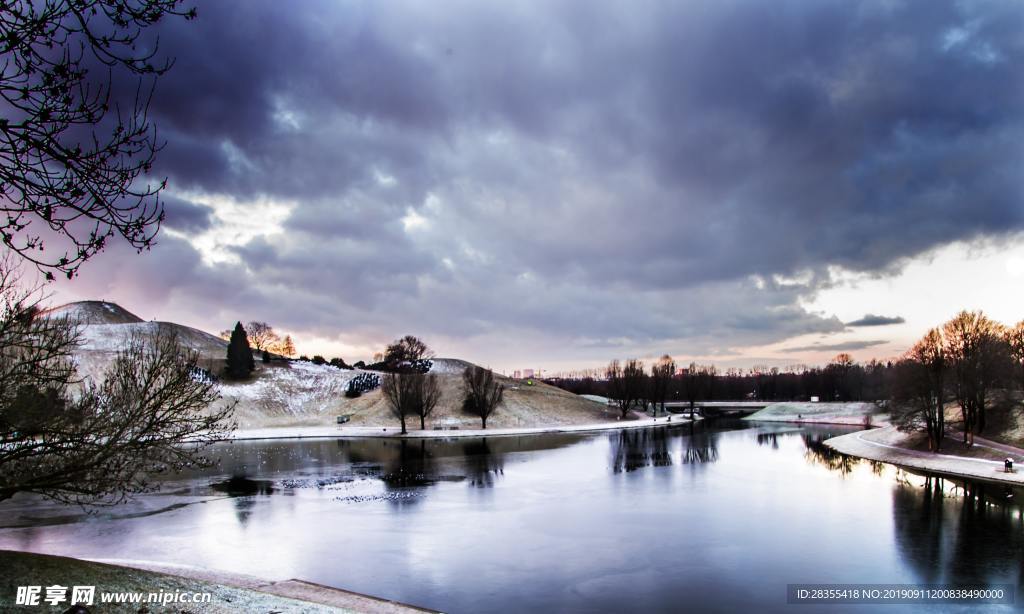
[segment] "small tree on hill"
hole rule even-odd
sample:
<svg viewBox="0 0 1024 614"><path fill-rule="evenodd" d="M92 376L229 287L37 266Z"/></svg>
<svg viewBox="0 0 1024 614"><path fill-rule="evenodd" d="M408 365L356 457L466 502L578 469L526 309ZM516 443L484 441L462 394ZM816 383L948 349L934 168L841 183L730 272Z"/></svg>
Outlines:
<svg viewBox="0 0 1024 614"><path fill-rule="evenodd" d="M504 387L495 380L493 371L473 365L466 368L463 374L463 378L467 389L463 405L464 411L481 418L482 428L486 429L487 420L501 402L503 397Z"/></svg>
<svg viewBox="0 0 1024 614"><path fill-rule="evenodd" d="M274 351L288 358L295 356L296 350L292 337L290 335L286 335Z"/></svg>
<svg viewBox="0 0 1024 614"><path fill-rule="evenodd" d="M415 374L408 377L414 377L418 383L417 388L417 400L415 409L415 413L419 416L421 425L421 430L425 430L425 419L433 412L440 400L441 396L441 391L438 380L436 375L430 374L426 375L422 374Z"/></svg>
<svg viewBox="0 0 1024 614"><path fill-rule="evenodd" d="M393 366L397 366L405 362L412 362L433 357L433 353L423 341L412 335L408 335L389 344L384 352L383 361Z"/></svg>
<svg viewBox="0 0 1024 614"><path fill-rule="evenodd" d="M274 351L275 346L280 342L280 337L268 323L260 321L250 321L245 327L248 338L252 347L261 352L265 350Z"/></svg>
<svg viewBox="0 0 1024 614"><path fill-rule="evenodd" d="M227 351L227 362L226 371L228 376L237 379L247 378L255 367L255 363L245 330L239 321L232 332Z"/></svg>
<svg viewBox="0 0 1024 614"><path fill-rule="evenodd" d="M410 374L386 374L383 378L381 386L383 394L393 415L400 420L401 428L401 434L407 434L406 417L414 415L417 403L417 397L413 382L414 376Z"/></svg>

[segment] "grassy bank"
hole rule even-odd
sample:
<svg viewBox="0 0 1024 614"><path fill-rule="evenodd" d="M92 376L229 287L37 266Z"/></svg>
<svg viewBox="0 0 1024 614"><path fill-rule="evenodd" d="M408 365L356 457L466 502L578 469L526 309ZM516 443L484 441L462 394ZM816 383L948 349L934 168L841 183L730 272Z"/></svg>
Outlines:
<svg viewBox="0 0 1024 614"><path fill-rule="evenodd" d="M89 607L91 612L138 614L164 612L179 614L234 613L261 614L312 614L346 612L410 612L423 611L405 605L295 580L271 582L245 576L234 576L201 570L183 570L181 575L94 562L65 557L0 550L0 569L4 570L4 582L0 590L0 612L64 612L71 606L67 600L54 606L45 602L46 587L57 585L70 588L76 586L95 587L95 604ZM148 595L187 594L190 600L195 594L209 594L209 601L204 603L126 604L101 603L101 594L141 593L144 600ZM39 606L15 606L19 586L43 586Z"/></svg>

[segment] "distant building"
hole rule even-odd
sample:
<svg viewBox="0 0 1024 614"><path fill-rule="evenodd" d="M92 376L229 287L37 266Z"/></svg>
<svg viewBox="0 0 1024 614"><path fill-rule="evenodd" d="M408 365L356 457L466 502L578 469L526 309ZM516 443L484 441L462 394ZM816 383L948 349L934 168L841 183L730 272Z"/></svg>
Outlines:
<svg viewBox="0 0 1024 614"><path fill-rule="evenodd" d="M519 370L515 370L513 373L513 378L516 379L520 379L522 378L521 371Z"/></svg>
<svg viewBox="0 0 1024 614"><path fill-rule="evenodd" d="M534 377L534 369L523 369L522 372L522 377L525 378L530 378Z"/></svg>

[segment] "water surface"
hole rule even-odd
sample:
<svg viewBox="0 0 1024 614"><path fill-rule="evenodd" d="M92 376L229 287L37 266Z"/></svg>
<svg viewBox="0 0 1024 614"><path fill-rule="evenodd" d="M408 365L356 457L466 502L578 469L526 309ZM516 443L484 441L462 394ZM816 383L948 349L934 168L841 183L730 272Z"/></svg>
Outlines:
<svg viewBox="0 0 1024 614"><path fill-rule="evenodd" d="M797 607L785 605L787 583L1018 583L1024 573L1024 532L1019 491L923 476L830 453L820 442L847 429L721 422L707 425L663 427L607 433L429 441L361 440L306 440L237 442L216 447L223 462L218 470L181 476L131 504L89 513L22 496L0 506L0 547L87 557L174 562L274 578L298 578L453 612L570 612L665 611L689 608L705 611L775 611ZM835 611L874 610L879 606L842 606ZM886 606L886 611L912 611L912 606Z"/></svg>

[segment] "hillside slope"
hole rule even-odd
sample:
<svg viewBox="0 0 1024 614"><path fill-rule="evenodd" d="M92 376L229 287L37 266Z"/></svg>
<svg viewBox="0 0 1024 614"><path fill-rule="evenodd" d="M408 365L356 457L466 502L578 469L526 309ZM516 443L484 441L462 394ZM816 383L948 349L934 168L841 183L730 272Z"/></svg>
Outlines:
<svg viewBox="0 0 1024 614"><path fill-rule="evenodd" d="M355 399L345 398L344 393L350 380L363 373L380 373L357 370L344 370L300 361L263 363L257 359L256 369L250 378L241 382L221 381L222 404L234 403L240 428L261 428L277 426L334 425L339 414L350 414L352 425L392 427L397 425L379 388ZM169 322L145 321L117 304L101 301L83 301L47 309L42 314L47 317L68 317L79 324L83 343L75 354L80 375L100 379L119 350L135 335L149 336L159 333L175 333L183 344L199 353L201 366L216 374L223 372L227 344L224 340L197 329ZM601 404L536 381L531 384L498 376L499 381L506 387L503 403L488 420L488 426L503 427L583 424L616 420L617 413ZM472 363L456 359L435 359L431 370L440 380L442 395L439 405L427 421L428 428L479 428L480 418L464 414L461 410L465 389L461 374ZM419 426L417 419L410 422L410 428Z"/></svg>
<svg viewBox="0 0 1024 614"><path fill-rule="evenodd" d="M337 415L349 415L351 426L367 426L398 427L398 420L392 414L379 388L354 399L345 398L344 393L348 381L362 373L383 374L358 370L340 370L330 366L297 361L289 363L259 364L250 381L241 383L223 382L221 388L225 402L238 402L236 417L241 428L262 428L276 426L325 426L335 424ZM488 426L505 427L582 424L616 420L617 413L603 405L551 386L536 382L532 385L498 375L498 379L506 388L503 402L488 421ZM472 363L456 359L435 359L431 372L439 378L443 397L427 422L427 428L480 428L480 419L463 413L461 408L465 390L461 372ZM419 428L418 417L414 417L408 422L409 428Z"/></svg>
<svg viewBox="0 0 1024 614"><path fill-rule="evenodd" d="M79 325L82 344L76 352L79 374L99 379L120 349L126 346L133 336L147 337L162 333L175 334L181 343L199 353L201 366L215 372L221 369L226 353L227 343L218 337L197 329L170 322L145 321L117 304L101 301L81 301L47 309L42 312L43 317L66 317Z"/></svg>

